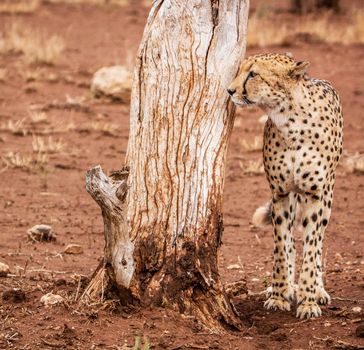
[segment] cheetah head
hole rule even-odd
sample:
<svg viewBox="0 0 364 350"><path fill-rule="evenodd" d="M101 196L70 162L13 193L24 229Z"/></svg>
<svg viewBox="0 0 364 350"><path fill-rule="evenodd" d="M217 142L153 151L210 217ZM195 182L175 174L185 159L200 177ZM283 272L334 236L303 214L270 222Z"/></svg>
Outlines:
<svg viewBox="0 0 364 350"><path fill-rule="evenodd" d="M265 110L272 110L279 106L290 97L293 89L304 76L309 63L304 61L297 62L292 59L289 54L264 54L248 57L243 61L238 75L228 88L228 92L236 105L243 106L255 104L261 107Z"/></svg>

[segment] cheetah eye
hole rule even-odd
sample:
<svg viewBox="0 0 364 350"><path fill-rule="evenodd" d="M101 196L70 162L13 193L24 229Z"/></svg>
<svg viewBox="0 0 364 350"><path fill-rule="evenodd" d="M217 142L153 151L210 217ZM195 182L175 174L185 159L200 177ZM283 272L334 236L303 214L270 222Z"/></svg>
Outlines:
<svg viewBox="0 0 364 350"><path fill-rule="evenodd" d="M258 74L253 71L250 71L248 75L248 79L253 78L258 75Z"/></svg>

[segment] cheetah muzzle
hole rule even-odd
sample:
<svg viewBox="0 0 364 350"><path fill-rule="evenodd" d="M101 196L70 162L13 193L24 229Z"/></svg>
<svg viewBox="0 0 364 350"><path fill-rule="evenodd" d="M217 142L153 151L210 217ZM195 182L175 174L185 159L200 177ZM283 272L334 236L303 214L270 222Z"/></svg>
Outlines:
<svg viewBox="0 0 364 350"><path fill-rule="evenodd" d="M268 116L264 131L263 158L265 171L272 193L272 201L263 213L270 215L274 234L274 262L270 292L264 306L269 309L290 310L291 304L295 297L297 303L297 317L302 318L318 317L322 313L319 304L329 304L330 298L323 285L322 252L324 233L329 221L332 207L335 171L342 152L343 122L342 109L338 95L329 82L310 78L306 72L309 62L296 62L289 55L279 54L265 54L250 57L244 60L238 75L228 88L232 101L238 105L245 106L253 103L261 107ZM295 247L292 233L296 214L297 202L301 210L301 222L303 229L303 261L297 286L295 282Z"/></svg>

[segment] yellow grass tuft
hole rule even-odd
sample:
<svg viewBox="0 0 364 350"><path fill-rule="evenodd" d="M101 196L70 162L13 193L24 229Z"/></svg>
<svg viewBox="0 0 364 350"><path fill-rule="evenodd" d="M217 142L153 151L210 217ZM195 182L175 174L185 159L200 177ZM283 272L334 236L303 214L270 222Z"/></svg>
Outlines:
<svg viewBox="0 0 364 350"><path fill-rule="evenodd" d="M102 132L104 135L115 136L116 132L119 128L119 125L112 123L95 121L90 124L91 129L93 130Z"/></svg>
<svg viewBox="0 0 364 350"><path fill-rule="evenodd" d="M314 40L334 44L342 44L346 45L355 44L364 44L364 10L358 10L346 18L339 18L329 12L320 14L320 16L315 15L295 16L294 20L283 23L279 19L275 18L267 11L257 11L250 16L248 24L248 46L263 47L281 45L288 45L293 43L299 35L307 36L308 34Z"/></svg>
<svg viewBox="0 0 364 350"><path fill-rule="evenodd" d="M43 165L48 163L48 158L46 154L41 154L39 153L34 157L30 155L24 155L17 152L8 152L2 158L3 164L6 166L0 170L0 173L5 171L9 168L18 168L28 170L35 168L36 166Z"/></svg>
<svg viewBox="0 0 364 350"><path fill-rule="evenodd" d="M3 0L0 4L0 13L15 14L24 14L34 12L38 7L41 1L37 0L21 0L23 1L16 0Z"/></svg>
<svg viewBox="0 0 364 350"><path fill-rule="evenodd" d="M248 162L244 162L240 161L239 164L240 167L245 175L254 175L263 174L264 172L264 168L261 160L260 159L258 160L249 160Z"/></svg>
<svg viewBox="0 0 364 350"><path fill-rule="evenodd" d="M64 48L65 44L62 38L56 35L54 35L48 38L46 34L41 30L22 27L18 23L13 23L5 32L3 36L0 39L0 53L18 53L23 54L28 63L53 64L56 62Z"/></svg>
<svg viewBox="0 0 364 350"><path fill-rule="evenodd" d="M14 121L10 120L6 123L2 125L2 130L6 130L10 132L15 135L20 136L26 136L28 133L28 131L25 126L25 118L22 119Z"/></svg>
<svg viewBox="0 0 364 350"><path fill-rule="evenodd" d="M74 108L78 109L79 108L84 108L85 98L84 96L73 96L73 97L67 94L66 95L66 99L65 106L68 108Z"/></svg>
<svg viewBox="0 0 364 350"><path fill-rule="evenodd" d="M65 133L76 130L76 126L75 122L71 120L67 123L60 124L55 126L54 131L56 133Z"/></svg>
<svg viewBox="0 0 364 350"><path fill-rule="evenodd" d="M27 155L22 155L18 153L10 152L9 152L3 157L2 158L3 162L9 167L14 168L23 168L30 169L33 161L32 157Z"/></svg>
<svg viewBox="0 0 364 350"><path fill-rule="evenodd" d="M66 145L61 139L55 140L50 135L47 140L43 138L38 136L33 136L32 144L33 150L35 153L44 154L53 154L62 152L65 148Z"/></svg>
<svg viewBox="0 0 364 350"><path fill-rule="evenodd" d="M246 152L250 152L261 151L263 147L263 141L262 136L255 136L253 140L252 141L248 141L244 139L240 141L240 144L244 151Z"/></svg>
<svg viewBox="0 0 364 350"><path fill-rule="evenodd" d="M33 125L40 124L49 124L48 115L44 112L33 111L29 111L29 114L30 120Z"/></svg>

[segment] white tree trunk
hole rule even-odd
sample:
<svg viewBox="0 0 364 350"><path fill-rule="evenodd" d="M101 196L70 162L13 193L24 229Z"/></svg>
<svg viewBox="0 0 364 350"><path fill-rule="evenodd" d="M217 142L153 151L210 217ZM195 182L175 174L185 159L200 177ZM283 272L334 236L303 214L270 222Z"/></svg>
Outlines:
<svg viewBox="0 0 364 350"><path fill-rule="evenodd" d="M195 315L211 328L218 329L220 321L235 325L239 323L223 290L217 267L217 250L221 243L222 226L222 199L226 153L234 118L234 108L228 99L226 88L235 76L245 51L248 0L156 0L150 13L138 54L132 93L130 135L126 163L129 168L128 179L110 181L99 168L92 169L87 176L88 190L102 208L105 222L105 265L110 267L108 277L115 282L122 297L129 301L137 301L143 304L165 305L184 313ZM92 282L85 294L92 295Z"/></svg>

